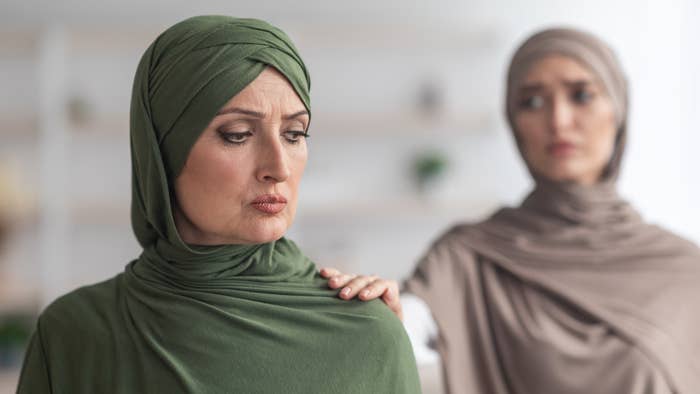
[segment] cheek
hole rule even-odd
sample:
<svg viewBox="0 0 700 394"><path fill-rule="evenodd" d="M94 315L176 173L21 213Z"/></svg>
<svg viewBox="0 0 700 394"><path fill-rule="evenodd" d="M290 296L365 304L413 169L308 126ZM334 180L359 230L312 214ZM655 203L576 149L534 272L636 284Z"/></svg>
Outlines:
<svg viewBox="0 0 700 394"><path fill-rule="evenodd" d="M515 132L517 140L527 157L531 159L545 152L548 139L546 122L540 114L534 113L524 113L515 117Z"/></svg>
<svg viewBox="0 0 700 394"><path fill-rule="evenodd" d="M307 151L305 146L303 147L299 147L299 150L293 152L289 155L290 165L290 175L287 182L291 190L292 197L296 200L299 185L304 173L307 161L308 156Z"/></svg>
<svg viewBox="0 0 700 394"><path fill-rule="evenodd" d="M596 162L600 162L604 166L610 158L614 150L615 139L617 132L615 116L613 111L609 106L601 105L585 118L590 120L586 125L587 132L586 135L590 137L588 142L589 152Z"/></svg>
<svg viewBox="0 0 700 394"><path fill-rule="evenodd" d="M246 170L245 161L238 158L237 155L227 154L214 154L207 157L202 160L202 164L198 167L196 173L205 189L212 191L216 190L229 192L232 190L242 190L244 185L242 184L245 178L244 174Z"/></svg>
<svg viewBox="0 0 700 394"><path fill-rule="evenodd" d="M246 189L247 178L246 171L248 170L245 158L237 152L233 152L226 148L213 147L213 148L201 149L191 152L181 178L182 189L178 196L186 202L190 202L183 208L189 208L190 213L219 212L225 210L238 209L237 201L242 199L242 194ZM203 206L208 206L216 209L206 210L199 209Z"/></svg>

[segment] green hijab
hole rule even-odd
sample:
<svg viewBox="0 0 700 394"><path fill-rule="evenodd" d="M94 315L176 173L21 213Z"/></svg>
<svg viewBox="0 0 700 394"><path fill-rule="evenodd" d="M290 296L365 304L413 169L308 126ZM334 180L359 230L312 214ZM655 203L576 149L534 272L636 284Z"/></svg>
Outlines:
<svg viewBox="0 0 700 394"><path fill-rule="evenodd" d="M388 393L416 393L420 391L412 349L401 324L381 302L348 302L339 300L316 273L316 266L290 241L284 238L267 244L251 245L192 246L184 243L176 230L171 207L172 185L196 139L218 110L270 65L286 76L309 111L309 74L295 47L283 32L263 21L219 16L198 16L182 21L161 34L143 55L135 77L131 110L131 142L133 175L132 226L144 253L125 267L125 272L105 282L81 288L58 299L43 312L26 356L18 392L23 393Z"/></svg>

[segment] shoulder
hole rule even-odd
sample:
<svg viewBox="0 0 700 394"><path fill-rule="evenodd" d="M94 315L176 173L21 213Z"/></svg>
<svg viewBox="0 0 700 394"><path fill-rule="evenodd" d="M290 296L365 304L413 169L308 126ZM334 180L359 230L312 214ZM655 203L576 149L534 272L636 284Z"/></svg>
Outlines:
<svg viewBox="0 0 700 394"><path fill-rule="evenodd" d="M696 243L685 237L661 226L653 224L649 226L657 233L654 236L656 240L660 240L665 241L664 244L670 246L673 250L683 252L686 254L700 257L700 248Z"/></svg>
<svg viewBox="0 0 700 394"><path fill-rule="evenodd" d="M465 277L472 269L477 260L477 254L470 245L470 228L479 225L469 224L459 224L448 229L433 241L418 263L412 274L403 284L403 291L408 291L421 297L427 301L430 293L441 293L453 287L460 287Z"/></svg>
<svg viewBox="0 0 700 394"><path fill-rule="evenodd" d="M39 324L43 331L50 333L67 331L73 333L80 332L87 327L91 329L108 329L118 309L119 294L121 290L121 274L108 280L79 288L58 298L45 309L39 317Z"/></svg>
<svg viewBox="0 0 700 394"><path fill-rule="evenodd" d="M401 321L381 300L374 300L367 302L361 302L359 306L365 319L360 319L357 321L364 320L359 326L360 330L359 334L373 342L373 347L378 347L386 349L402 349L406 350L411 349L409 338Z"/></svg>
<svg viewBox="0 0 700 394"><path fill-rule="evenodd" d="M470 245L471 233L475 227L479 224L465 223L452 226L432 241L428 249L421 260L419 265L427 264L432 265L451 265L455 262L465 262L475 260L475 252Z"/></svg>
<svg viewBox="0 0 700 394"><path fill-rule="evenodd" d="M336 353L345 355L347 360L365 359L369 361L360 366L355 364L346 366L357 374L362 375L370 374L373 378L373 385L380 387L387 387L387 392L398 393L409 393L418 392L419 383L414 352L408 335L402 323L381 300L374 300L367 302L359 301L341 301L345 303L342 313L334 313L335 317L341 319L338 329L328 333ZM376 370L376 360L381 360L381 370Z"/></svg>

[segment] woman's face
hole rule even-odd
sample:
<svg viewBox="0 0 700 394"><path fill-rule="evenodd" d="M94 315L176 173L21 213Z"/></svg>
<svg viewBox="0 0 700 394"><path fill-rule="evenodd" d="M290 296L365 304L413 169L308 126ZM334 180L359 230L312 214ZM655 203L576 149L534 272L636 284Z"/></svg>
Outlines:
<svg viewBox="0 0 700 394"><path fill-rule="evenodd" d="M303 103L285 77L272 67L268 67L251 83L228 102L224 106L205 129L192 148L182 171L175 181L174 217L179 233L185 243L199 245L246 244L266 243L281 238L294 220L298 188L307 160L306 132L309 121L309 115Z"/></svg>
<svg viewBox="0 0 700 394"><path fill-rule="evenodd" d="M532 65L516 92L515 133L526 161L536 174L550 180L590 185L597 182L613 154L616 134L616 122L613 104L601 83L588 69L569 57L551 54Z"/></svg>

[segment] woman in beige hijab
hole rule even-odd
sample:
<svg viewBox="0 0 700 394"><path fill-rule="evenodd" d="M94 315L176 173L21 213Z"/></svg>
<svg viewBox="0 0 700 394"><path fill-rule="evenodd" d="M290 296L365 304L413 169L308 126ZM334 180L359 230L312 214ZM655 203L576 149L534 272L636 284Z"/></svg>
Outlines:
<svg viewBox="0 0 700 394"><path fill-rule="evenodd" d="M700 299L700 250L695 245L645 221L617 192L616 181L626 143L627 85L619 63L606 44L586 33L569 29L550 29L531 36L515 53L508 71L506 113L519 149L537 185L518 208L503 208L482 223L457 225L434 242L404 286L406 292L419 298L429 309L436 326L435 345L441 357L446 387L450 393L627 394L700 393L700 311L692 304ZM340 298L382 299L400 316L401 310L396 283L367 276L348 276L329 268L323 271L333 288L342 288Z"/></svg>

